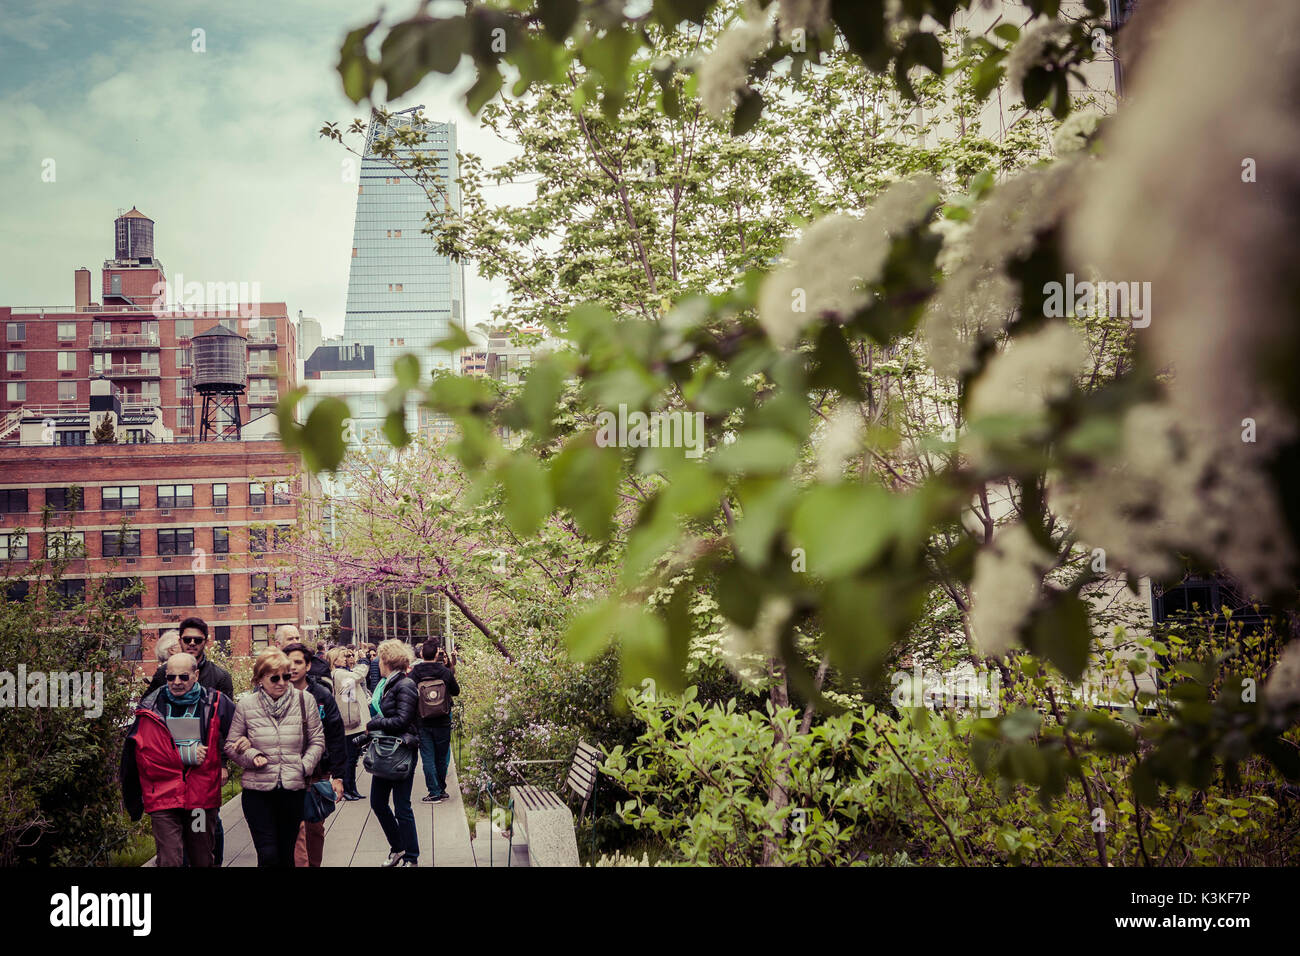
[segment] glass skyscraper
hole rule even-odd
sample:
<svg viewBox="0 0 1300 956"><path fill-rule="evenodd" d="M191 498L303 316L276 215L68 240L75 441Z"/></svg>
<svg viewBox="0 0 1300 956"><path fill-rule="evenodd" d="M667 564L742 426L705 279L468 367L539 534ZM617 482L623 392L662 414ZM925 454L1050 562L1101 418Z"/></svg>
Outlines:
<svg viewBox="0 0 1300 956"><path fill-rule="evenodd" d="M436 252L433 238L422 232L431 206L428 193L401 169L371 153L375 140L398 129L417 128L424 136L422 144L398 149L399 161L420 152L434 159L452 211L460 211L455 125L451 123L415 122L417 107L393 114L386 125L372 114L361 165L342 344L374 345L376 376L391 378L393 361L407 351L419 355L423 371L435 366L454 368L454 355L429 346L449 334L449 322L464 325L464 284L462 267Z"/></svg>

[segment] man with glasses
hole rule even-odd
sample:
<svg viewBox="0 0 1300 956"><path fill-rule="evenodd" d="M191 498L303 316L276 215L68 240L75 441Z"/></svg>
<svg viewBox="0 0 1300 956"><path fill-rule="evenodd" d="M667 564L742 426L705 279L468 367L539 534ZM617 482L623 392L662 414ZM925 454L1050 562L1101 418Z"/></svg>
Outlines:
<svg viewBox="0 0 1300 956"><path fill-rule="evenodd" d="M140 704L123 749L121 779L124 804L132 820L139 820L144 812L149 812L157 850L157 866L214 866L214 841L219 820L224 748L235 709L231 696L200 684L200 666L194 655L183 649L171 655L160 672L163 676L161 688L147 693ZM181 628L183 648L186 625Z"/></svg>
<svg viewBox="0 0 1300 956"><path fill-rule="evenodd" d="M233 681L228 671L206 658L204 651L208 637L208 626L201 618L191 617L181 622L179 629L181 645L179 649L194 657L198 663L198 683L204 687L218 690L228 697L233 698ZM146 694L163 687L164 669L160 666L154 675Z"/></svg>

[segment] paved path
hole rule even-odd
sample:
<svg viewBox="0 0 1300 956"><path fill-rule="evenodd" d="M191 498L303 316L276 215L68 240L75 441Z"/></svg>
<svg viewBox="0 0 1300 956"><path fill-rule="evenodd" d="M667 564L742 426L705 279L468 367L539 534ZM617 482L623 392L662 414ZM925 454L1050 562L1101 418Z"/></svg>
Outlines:
<svg viewBox="0 0 1300 956"><path fill-rule="evenodd" d="M421 766L416 769L412 795L420 852L419 866L475 866L476 862L453 758L449 765L448 799L436 804L421 802L427 791ZM343 801L325 822L326 832L322 862L324 867L378 867L386 860L389 852L388 842L367 801ZM222 806L221 815L225 831L224 867L256 867L256 854L247 825L243 817L241 798L237 796ZM358 763L357 774L358 791L368 795L371 778ZM152 858L145 866L156 865Z"/></svg>

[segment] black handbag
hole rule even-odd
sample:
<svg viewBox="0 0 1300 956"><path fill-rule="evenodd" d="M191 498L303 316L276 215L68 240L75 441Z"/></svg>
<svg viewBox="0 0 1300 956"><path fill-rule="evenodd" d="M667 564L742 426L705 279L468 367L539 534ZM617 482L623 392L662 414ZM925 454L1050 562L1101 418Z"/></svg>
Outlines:
<svg viewBox="0 0 1300 956"><path fill-rule="evenodd" d="M336 799L332 783L328 780L320 780L307 786L304 797L303 820L308 823L321 823L336 810ZM302 717L303 755L307 748L305 706L302 690L299 697Z"/></svg>
<svg viewBox="0 0 1300 956"><path fill-rule="evenodd" d="M363 759L364 768L373 776L383 779L399 781L404 780L413 773L415 765L415 749L405 742L404 738L378 734L372 734Z"/></svg>

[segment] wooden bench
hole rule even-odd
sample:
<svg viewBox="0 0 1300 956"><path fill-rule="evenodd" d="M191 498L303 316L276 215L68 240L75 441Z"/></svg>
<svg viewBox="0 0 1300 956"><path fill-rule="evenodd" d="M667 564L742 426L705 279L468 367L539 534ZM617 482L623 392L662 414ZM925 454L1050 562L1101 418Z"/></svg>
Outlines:
<svg viewBox="0 0 1300 956"><path fill-rule="evenodd" d="M558 791L527 784L519 768L527 766L564 764L563 760L510 761L508 768L522 783L509 789L512 818L508 866L512 860L516 837L521 837L526 846L529 866L580 866L572 811ZM595 794L602 755L599 748L580 742L575 750L564 786L581 801L578 820L582 819Z"/></svg>

